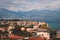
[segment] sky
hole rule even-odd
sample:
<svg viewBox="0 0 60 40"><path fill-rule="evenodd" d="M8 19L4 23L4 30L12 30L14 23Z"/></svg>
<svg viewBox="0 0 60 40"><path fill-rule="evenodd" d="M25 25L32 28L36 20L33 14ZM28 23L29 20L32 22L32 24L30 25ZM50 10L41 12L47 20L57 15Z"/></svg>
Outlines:
<svg viewBox="0 0 60 40"><path fill-rule="evenodd" d="M38 10L47 10L45 9L53 10L60 9L60 0L0 0L0 8L4 8L12 11L25 11Z"/></svg>

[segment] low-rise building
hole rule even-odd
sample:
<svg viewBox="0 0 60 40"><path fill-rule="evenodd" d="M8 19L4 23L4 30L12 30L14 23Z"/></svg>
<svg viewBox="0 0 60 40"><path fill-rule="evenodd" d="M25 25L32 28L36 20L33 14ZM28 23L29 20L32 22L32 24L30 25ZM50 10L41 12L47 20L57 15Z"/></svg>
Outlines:
<svg viewBox="0 0 60 40"><path fill-rule="evenodd" d="M43 38L44 36L47 40L50 39L50 33L45 29L40 29L36 32L37 34L37 35Z"/></svg>

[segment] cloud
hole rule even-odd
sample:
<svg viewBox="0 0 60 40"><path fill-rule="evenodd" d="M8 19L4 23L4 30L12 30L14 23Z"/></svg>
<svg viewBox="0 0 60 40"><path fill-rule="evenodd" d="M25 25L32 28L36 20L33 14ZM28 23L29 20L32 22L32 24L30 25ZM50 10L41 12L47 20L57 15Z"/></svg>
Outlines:
<svg viewBox="0 0 60 40"><path fill-rule="evenodd" d="M0 0L0 9L1 7L14 11L25 11L36 10L40 10L51 9L49 10L59 9L60 7L60 0L7 0L3 1L5 0Z"/></svg>

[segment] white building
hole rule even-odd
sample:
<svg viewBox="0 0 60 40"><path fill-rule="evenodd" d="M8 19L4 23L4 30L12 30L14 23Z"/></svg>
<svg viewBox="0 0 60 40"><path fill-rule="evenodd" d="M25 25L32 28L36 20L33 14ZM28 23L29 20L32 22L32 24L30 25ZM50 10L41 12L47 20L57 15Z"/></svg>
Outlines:
<svg viewBox="0 0 60 40"><path fill-rule="evenodd" d="M35 25L33 26L35 30L36 29L43 28L44 29L48 28L48 24L44 22L39 22L38 25Z"/></svg>
<svg viewBox="0 0 60 40"><path fill-rule="evenodd" d="M34 26L33 25L34 29L38 29L38 25Z"/></svg>
<svg viewBox="0 0 60 40"><path fill-rule="evenodd" d="M43 37L41 38L45 37L47 40L50 39L50 33L45 29L41 29L36 32L38 36Z"/></svg>

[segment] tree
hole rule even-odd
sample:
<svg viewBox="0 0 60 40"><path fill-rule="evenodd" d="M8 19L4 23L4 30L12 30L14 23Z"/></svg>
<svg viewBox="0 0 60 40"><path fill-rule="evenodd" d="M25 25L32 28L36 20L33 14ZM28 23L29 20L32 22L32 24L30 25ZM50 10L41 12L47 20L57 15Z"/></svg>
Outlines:
<svg viewBox="0 0 60 40"><path fill-rule="evenodd" d="M51 39L55 39L56 37L57 31L55 30L50 30L50 37Z"/></svg>

